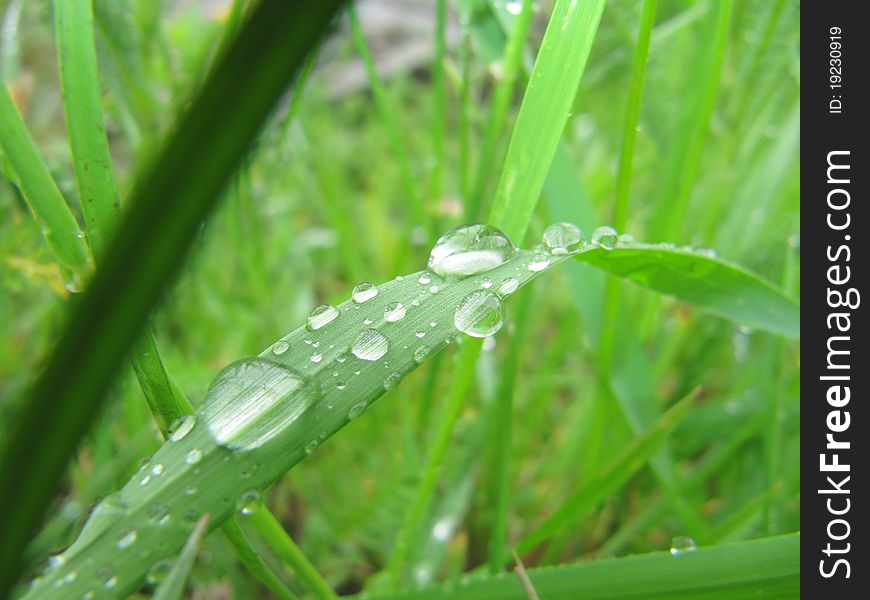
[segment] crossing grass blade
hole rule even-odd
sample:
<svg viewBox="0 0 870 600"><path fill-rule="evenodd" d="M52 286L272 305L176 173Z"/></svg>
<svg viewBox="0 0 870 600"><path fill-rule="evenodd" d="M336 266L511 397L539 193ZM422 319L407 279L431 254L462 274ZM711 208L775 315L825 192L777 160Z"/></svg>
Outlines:
<svg viewBox="0 0 870 600"><path fill-rule="evenodd" d="M29 398L5 437L0 460L0 488L17 492L0 497L1 525L0 543L0 596L10 588L20 565L21 549L31 537L61 480L66 465L99 410L107 386L168 280L177 272L200 225L217 202L224 187L307 52L323 31L340 3L332 1L312 5L269 1L259 4L227 52L202 87L160 155L139 184L103 264L82 299L72 305L65 329L48 363L30 391ZM249 56L266 54L274 60L251 63Z"/></svg>
<svg viewBox="0 0 870 600"><path fill-rule="evenodd" d="M182 550L166 577L158 586L153 596L153 600L181 600L184 595L185 584L194 565L195 560L199 552L208 522L208 514L201 517Z"/></svg>

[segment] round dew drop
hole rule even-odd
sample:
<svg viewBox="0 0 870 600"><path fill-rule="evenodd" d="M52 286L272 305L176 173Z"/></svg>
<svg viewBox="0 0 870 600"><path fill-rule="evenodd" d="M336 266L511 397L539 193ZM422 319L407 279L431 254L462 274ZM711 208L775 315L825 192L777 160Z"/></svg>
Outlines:
<svg viewBox="0 0 870 600"><path fill-rule="evenodd" d="M169 434L168 439L172 442L178 442L185 438L195 425L196 423L196 418L192 415L185 415L174 420L170 425L168 429Z"/></svg>
<svg viewBox="0 0 870 600"><path fill-rule="evenodd" d="M519 282L516 278L508 277L502 281L498 288L496 292L500 297L504 297L508 296L513 293L517 290L519 286Z"/></svg>
<svg viewBox="0 0 870 600"><path fill-rule="evenodd" d="M454 313L454 324L457 329L473 337L483 338L494 334L501 328L504 322L504 310L503 305L499 297L491 292L482 290L478 290L470 293L461 300Z"/></svg>
<svg viewBox="0 0 870 600"><path fill-rule="evenodd" d="M316 307L309 313L306 326L309 331L314 331L322 328L332 322L339 316L340 312L337 308L331 305L324 304Z"/></svg>
<svg viewBox="0 0 870 600"><path fill-rule="evenodd" d="M452 277L461 278L490 270L506 262L516 256L519 251L515 244L500 229L484 224L472 224L458 227L446 233L438 239L430 254L428 268L443 277Z"/></svg>
<svg viewBox="0 0 870 600"><path fill-rule="evenodd" d="M431 275L427 272L422 272L418 278L418 283L422 285L426 285L430 284L431 280Z"/></svg>
<svg viewBox="0 0 870 600"><path fill-rule="evenodd" d="M289 343L283 340L279 340L273 344L272 349L272 353L277 356L284 354L289 348Z"/></svg>
<svg viewBox="0 0 870 600"><path fill-rule="evenodd" d="M353 420L365 413L367 406L365 402L360 402L351 407L348 413L348 419Z"/></svg>
<svg viewBox="0 0 870 600"><path fill-rule="evenodd" d="M202 458L203 454L202 450L197 448L192 450L188 452L185 458L185 462L190 465L198 463Z"/></svg>
<svg viewBox="0 0 870 600"><path fill-rule="evenodd" d="M605 249L613 249L617 246L619 237L616 230L608 226L602 226L594 230L591 237L592 243L600 246Z"/></svg>
<svg viewBox="0 0 870 600"><path fill-rule="evenodd" d="M554 255L564 255L577 253L585 246L586 242L585 236L580 228L571 223L563 222L550 225L544 232L543 237L543 241L549 252Z"/></svg>
<svg viewBox="0 0 870 600"><path fill-rule="evenodd" d="M695 541L691 537L679 536L672 539L670 551L671 555L676 556L690 552L694 552L697 548Z"/></svg>
<svg viewBox="0 0 870 600"><path fill-rule="evenodd" d="M125 549L131 546L137 540L138 534L137 530L133 529L124 534L118 541L116 545L119 550Z"/></svg>
<svg viewBox="0 0 870 600"><path fill-rule="evenodd" d="M238 502L237 505L238 510L244 515L249 515L257 512L261 502L261 496L259 491L255 490L250 490L250 491L243 493Z"/></svg>
<svg viewBox="0 0 870 600"><path fill-rule="evenodd" d="M537 252L539 253L534 254L530 261L529 260L528 269L529 271L536 272L542 271L548 267L550 263L549 256L541 252Z"/></svg>
<svg viewBox="0 0 870 600"><path fill-rule="evenodd" d="M406 314L407 310L403 304L398 302L393 302L386 307L384 311L384 319L388 322L395 322L404 318Z"/></svg>
<svg viewBox="0 0 870 600"><path fill-rule="evenodd" d="M357 336L351 347L352 354L358 358L368 361L375 361L380 359L387 353L389 346L389 341L382 333L375 329L366 329Z"/></svg>
<svg viewBox="0 0 870 600"><path fill-rule="evenodd" d="M352 299L354 303L360 304L365 302L378 295L379 291L375 284L368 282L361 282L352 289Z"/></svg>

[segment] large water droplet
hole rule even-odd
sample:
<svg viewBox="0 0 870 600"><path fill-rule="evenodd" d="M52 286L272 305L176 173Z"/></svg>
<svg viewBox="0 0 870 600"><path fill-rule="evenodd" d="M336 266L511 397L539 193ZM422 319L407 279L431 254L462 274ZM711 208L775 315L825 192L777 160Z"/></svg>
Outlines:
<svg viewBox="0 0 870 600"><path fill-rule="evenodd" d="M509 277L504 279L495 292L501 297L505 297L513 293L517 290L519 286L519 281L515 278Z"/></svg>
<svg viewBox="0 0 870 600"><path fill-rule="evenodd" d="M517 246L502 232L496 228L485 224L472 224L458 227L442 235L432 249L427 266L436 273L444 277L462 277L487 271L504 263L518 254Z"/></svg>
<svg viewBox="0 0 870 600"><path fill-rule="evenodd" d="M586 238L582 231L575 225L571 223L564 222L551 225L546 229L543 235L543 240L550 253L554 255L558 255L573 254L580 251L586 243Z"/></svg>
<svg viewBox="0 0 870 600"><path fill-rule="evenodd" d="M196 423L196 418L192 415L185 415L174 420L170 425L168 429L168 439L173 442L177 442L183 439L192 430Z"/></svg>
<svg viewBox="0 0 870 600"><path fill-rule="evenodd" d="M354 303L361 304L378 295L379 291L375 284L368 282L361 282L352 289L352 299Z"/></svg>
<svg viewBox="0 0 870 600"><path fill-rule="evenodd" d="M494 334L501 328L504 322L504 311L502 302L496 294L483 290L478 290L470 293L461 300L454 313L454 324L457 329L473 337L486 337Z"/></svg>
<svg viewBox="0 0 870 600"><path fill-rule="evenodd" d="M306 326L308 330L313 331L320 329L334 320L339 316L340 312L337 308L331 305L324 304L316 307L309 313Z"/></svg>
<svg viewBox="0 0 870 600"><path fill-rule="evenodd" d="M283 340L279 340L273 344L272 349L273 354L277 356L284 354L289 348L289 343Z"/></svg>
<svg viewBox="0 0 870 600"><path fill-rule="evenodd" d="M591 239L592 243L600 246L605 249L614 249L617 245L619 240L617 231L610 226L602 226L595 229L592 234Z"/></svg>
<svg viewBox="0 0 870 600"><path fill-rule="evenodd" d="M383 357L386 353L389 347L389 342L385 336L376 329L366 329L356 338L351 347L352 354L358 358L368 361L374 361Z"/></svg>
<svg viewBox="0 0 870 600"><path fill-rule="evenodd" d="M670 553L674 556L678 556L685 553L694 552L697 548L695 541L691 537L681 536L677 536L672 539Z"/></svg>
<svg viewBox="0 0 870 600"><path fill-rule="evenodd" d="M398 321L405 317L407 310L403 304L398 302L392 302L384 309L384 317L385 321L390 322Z"/></svg>
<svg viewBox="0 0 870 600"><path fill-rule="evenodd" d="M281 364L262 358L250 358L236 362L224 369L213 381L205 398L202 415L209 430L217 443L234 449L249 450L259 447L282 431L316 401L316 388L295 371Z"/></svg>

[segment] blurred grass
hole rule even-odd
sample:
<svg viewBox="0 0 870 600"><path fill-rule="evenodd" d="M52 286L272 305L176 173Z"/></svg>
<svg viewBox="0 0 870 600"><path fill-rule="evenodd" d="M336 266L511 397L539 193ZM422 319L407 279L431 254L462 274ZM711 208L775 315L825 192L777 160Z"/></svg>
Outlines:
<svg viewBox="0 0 870 600"><path fill-rule="evenodd" d="M430 514L418 538L433 543L407 559L412 581L439 580L488 562L494 518L504 520L508 548L535 529L566 497L597 476L636 435L613 399L639 398L634 408L648 425L675 400L701 384L700 395L668 443L674 484L713 538L747 539L799 530L798 468L784 460L799 444L799 344L724 321L631 284L620 283L612 361L606 369L616 395L600 388L603 279L584 265L570 265L545 279L533 295L515 368L508 329L496 336L495 348L484 349L446 454ZM459 222L473 183L499 73L478 32L499 26L486 6L458 34L470 37L466 61L460 44L445 48L445 94L441 101L428 78L428 67L382 79L407 155L407 168L422 196L428 222L420 223L406 190L407 176L369 91L330 97L330 70L315 66L288 122L275 118L207 230L200 234L177 286L166 294L152 326L164 360L184 394L198 404L216 370L237 357L254 353L303 319L313 305L342 298L359 279L376 281L421 268L437 232ZM639 240L705 246L775 282L799 271L799 78L799 8L791 3L737 2L728 27L713 35L720 3L658 0L639 114L625 229ZM386 564L420 478L420 467L456 373L455 349L407 380L272 489L268 505L339 593L359 591ZM220 41L225 24L191 7L159 12L154 2L95 2L96 49L109 145L122 198L170 124L170 107L182 105ZM545 203L532 213L530 240L552 220L573 219L587 229L611 221L618 182L615 164L624 140L632 61L644 2L608 3L544 189ZM4 148L0 201L0 411L5 420L58 335L65 295L63 281L11 175L10 164L24 155ZM648 468L641 468L601 504L555 536L548 561L666 549L672 537L688 533L674 498ZM4 43L3 65L18 63L17 72L3 74L49 169L81 220L57 82L50 2L19 3L17 44L11 57ZM128 375L111 389L107 413L87 438L40 542L38 557L65 547L79 522L68 517L115 488L136 468L137 457L120 451L152 427L140 392ZM710 113L691 186L684 188L685 212L678 232L664 239L655 223L674 162L686 156L683 124L700 110L698 64L716 53L721 42L721 76L709 99ZM492 477L480 445L498 382L515 370L512 450L506 476ZM232 586L240 596L258 589L219 537L204 540L213 563L194 567L191 580L198 589ZM322 66L353 63L356 49L344 25L335 44L321 49ZM543 2L533 17L527 48L537 52L551 3ZM445 115L441 175L430 159L439 143L433 129L442 101ZM494 482L507 480L511 500L508 511L493 511ZM505 130L511 127L520 106L515 96L506 111ZM529 569L541 564L543 553L522 556ZM156 433L136 450L151 453ZM506 137L497 142L494 157L506 153ZM361 20L369 44L378 38ZM508 305L509 317L518 313L517 298ZM385 50L371 44L375 62ZM435 529L447 515L452 526ZM449 21L460 4L449 3ZM797 274L790 290L799 295Z"/></svg>

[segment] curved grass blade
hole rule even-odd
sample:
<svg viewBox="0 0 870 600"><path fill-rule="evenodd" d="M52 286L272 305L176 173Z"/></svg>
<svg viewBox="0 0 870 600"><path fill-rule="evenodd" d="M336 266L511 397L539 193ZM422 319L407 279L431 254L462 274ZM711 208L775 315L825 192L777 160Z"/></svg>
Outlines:
<svg viewBox="0 0 870 600"><path fill-rule="evenodd" d="M578 254L577 259L665 294L671 295L726 319L796 339L800 337L800 306L771 284L752 273L732 263L699 252L662 245L636 244L622 244L614 250L596 249Z"/></svg>
<svg viewBox="0 0 870 600"><path fill-rule="evenodd" d="M547 600L670 600L674 598L691 598L695 600L729 600L735 598L794 598L800 596L800 534L782 536L704 548L677 556L663 552L563 566L530 569L526 572L538 595ZM358 596L367 600L434 600L448 597L457 600L528 600L528 595L516 575L506 574L475 576L433 587L390 594L375 594Z"/></svg>
<svg viewBox="0 0 870 600"><path fill-rule="evenodd" d="M308 51L328 24L341 2L300 3L269 0L260 3L204 84L159 157L132 196L129 211L106 253L106 258L83 298L72 305L67 325L51 357L7 435L0 459L0 489L16 491L0 497L0 597L11 587L20 566L21 549L33 535L77 445L98 412L106 388L167 282L177 271L201 225L219 199L226 184ZM270 61L252 61L251 56L270 56Z"/></svg>

